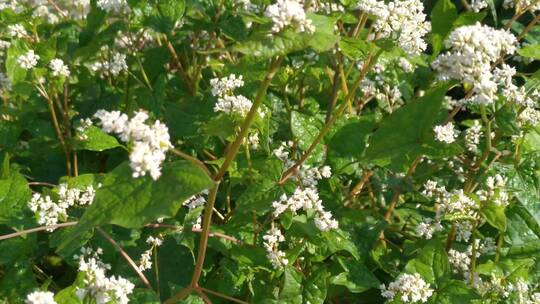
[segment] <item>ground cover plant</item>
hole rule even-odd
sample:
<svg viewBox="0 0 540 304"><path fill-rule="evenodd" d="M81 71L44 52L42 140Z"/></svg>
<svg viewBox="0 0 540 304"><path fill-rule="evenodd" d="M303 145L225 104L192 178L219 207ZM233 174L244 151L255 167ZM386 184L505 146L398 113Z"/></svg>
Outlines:
<svg viewBox="0 0 540 304"><path fill-rule="evenodd" d="M299 0L0 0L0 303L102 303L540 303L540 69L540 0L343 0L339 1Z"/></svg>

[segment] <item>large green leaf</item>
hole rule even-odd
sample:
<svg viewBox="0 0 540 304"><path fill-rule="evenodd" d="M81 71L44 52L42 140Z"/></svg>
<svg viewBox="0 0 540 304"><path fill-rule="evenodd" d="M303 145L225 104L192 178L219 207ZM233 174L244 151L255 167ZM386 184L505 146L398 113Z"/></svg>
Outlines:
<svg viewBox="0 0 540 304"><path fill-rule="evenodd" d="M475 300L480 299L479 295L475 293L473 289L466 284L465 282L456 280L449 280L440 287L435 294L429 303L448 304L468 304Z"/></svg>
<svg viewBox="0 0 540 304"><path fill-rule="evenodd" d="M319 52L326 51L339 41L339 36L334 34L335 19L325 16L310 14L309 17L312 21L316 29L315 33L311 34L307 33L300 33L292 29L287 29L275 35L268 35L269 29L268 27L254 33L245 41L240 42L233 46L234 50L250 56L268 58L279 55L284 55L288 53L298 51L310 47Z"/></svg>
<svg viewBox="0 0 540 304"><path fill-rule="evenodd" d="M111 136L107 134L99 128L94 126L91 126L87 128L86 127L85 131L77 135L81 138L85 138L76 142L76 149L80 150L101 151L111 149L122 146L115 137Z"/></svg>
<svg viewBox="0 0 540 304"><path fill-rule="evenodd" d="M505 208L502 206L498 206L492 202L488 202L488 204L479 210L483 216L489 224L497 229L502 232L506 231L506 221Z"/></svg>
<svg viewBox="0 0 540 304"><path fill-rule="evenodd" d="M203 170L187 161L179 161L172 163L168 163L163 166L162 175L156 182L148 176L133 179L131 170L127 162L121 165L105 176L102 182L102 187L97 190L93 204L88 207L77 225L73 228L60 245L60 249L77 238L83 232L105 223L117 224L124 227L133 228L140 227L160 217L167 217L174 216L185 199L203 190L211 187L213 183Z"/></svg>
<svg viewBox="0 0 540 304"><path fill-rule="evenodd" d="M533 45L527 45L519 49L518 50L519 55L523 56L524 57L531 58L536 60L540 60L540 44L535 44Z"/></svg>
<svg viewBox="0 0 540 304"><path fill-rule="evenodd" d="M455 6L451 0L438 0L431 13L433 55L437 55L443 47L443 42L452 29L453 23L457 18L457 10Z"/></svg>
<svg viewBox="0 0 540 304"><path fill-rule="evenodd" d="M448 85L439 85L428 92L422 97L398 109L394 113L383 120L379 129L375 132L371 138L371 142L365 153L365 160L380 166L389 166L395 170L403 169L405 165L410 163L415 157L421 155L424 151L423 144L431 142L433 137L433 127L440 111Z"/></svg>
<svg viewBox="0 0 540 304"><path fill-rule="evenodd" d="M31 191L25 178L17 172L11 172L10 176L6 179L0 179L0 224L12 224L18 220L20 220L31 196Z"/></svg>
<svg viewBox="0 0 540 304"><path fill-rule="evenodd" d="M381 285L379 281L363 263L363 262L351 260L349 259L337 258L339 263L344 270L344 271L331 278L330 281L331 284L336 285L345 286L350 292L357 293L363 292L373 288L377 288Z"/></svg>
<svg viewBox="0 0 540 304"><path fill-rule="evenodd" d="M20 82L26 78L27 71L21 68L19 63L17 61L18 57L22 55L26 52L27 48L26 47L21 40L16 40L12 42L7 52L7 55L5 63L6 73L12 83L16 84Z"/></svg>
<svg viewBox="0 0 540 304"><path fill-rule="evenodd" d="M279 298L281 302L286 303L302 303L302 279L303 277L301 273L297 271L293 266L287 266L284 271L283 284L280 291Z"/></svg>
<svg viewBox="0 0 540 304"><path fill-rule="evenodd" d="M441 243L437 240L433 240L426 245L421 247L416 257L408 262L405 268L406 272L411 273L419 273L426 282L437 285L438 286L449 278L451 274L451 270L446 252Z"/></svg>

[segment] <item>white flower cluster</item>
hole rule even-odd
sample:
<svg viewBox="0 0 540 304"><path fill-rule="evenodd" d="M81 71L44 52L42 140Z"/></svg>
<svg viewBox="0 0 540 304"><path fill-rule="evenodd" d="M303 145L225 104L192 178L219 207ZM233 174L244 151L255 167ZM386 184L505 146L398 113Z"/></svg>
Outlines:
<svg viewBox="0 0 540 304"><path fill-rule="evenodd" d="M436 140L442 142L449 144L454 142L458 136L459 131L456 130L453 123L449 122L444 125L438 125L434 127L435 137Z"/></svg>
<svg viewBox="0 0 540 304"><path fill-rule="evenodd" d="M49 66L51 70L53 76L60 76L69 77L70 73L70 71L67 65L65 65L63 60L61 59L55 58L50 61Z"/></svg>
<svg viewBox="0 0 540 304"><path fill-rule="evenodd" d="M536 0L504 0L503 5L504 8L517 8L519 12L520 11L527 8L533 12L539 11L540 9L540 3Z"/></svg>
<svg viewBox="0 0 540 304"><path fill-rule="evenodd" d="M9 36L13 37L14 38L23 38L27 36L28 34L24 27L20 24L16 24L12 25L8 25L7 29L8 31Z"/></svg>
<svg viewBox="0 0 540 304"><path fill-rule="evenodd" d="M233 90L244 85L244 82L241 75L237 78L235 74L232 74L227 77L210 79L210 83L212 87L211 91L213 96L217 96L218 100L214 107L214 112L223 112L228 114L235 113L245 117L251 108L253 103L249 99L242 95L235 95Z"/></svg>
<svg viewBox="0 0 540 304"><path fill-rule="evenodd" d="M472 152L476 152L478 148L482 134L482 127L478 120L475 120L472 126L465 131L464 142L465 140L465 145L468 151Z"/></svg>
<svg viewBox="0 0 540 304"><path fill-rule="evenodd" d="M110 269L110 265L103 263L99 258L100 250L87 257L84 250L83 253L79 258L79 271L84 273L84 287L80 288L77 288L76 293L79 299L89 299L94 300L96 304L116 303L121 304L126 304L129 302L128 295L133 292L134 286L131 282L119 276L117 277L113 276L109 277L106 276L106 271Z"/></svg>
<svg viewBox="0 0 540 304"><path fill-rule="evenodd" d="M387 288L383 283L381 286L381 293L383 297L392 300L397 296L405 303L415 303L419 302L426 303L432 295L434 291L430 286L430 284L425 282L421 276L417 273L414 274L401 274L395 281L390 283Z"/></svg>
<svg viewBox="0 0 540 304"><path fill-rule="evenodd" d="M489 6L486 0L471 0L470 5L472 11L477 12L478 12L483 9Z"/></svg>
<svg viewBox="0 0 540 304"><path fill-rule="evenodd" d="M340 3L324 2L316 0L317 1L311 1L309 7L306 11L313 12L317 12L326 14L330 14L334 12L345 12L345 9Z"/></svg>
<svg viewBox="0 0 540 304"><path fill-rule="evenodd" d="M129 12L129 8L128 4L126 0L98 0L97 2L97 6L103 10L107 12L119 13L128 12Z"/></svg>
<svg viewBox="0 0 540 304"><path fill-rule="evenodd" d="M448 52L440 55L432 64L433 68L439 72L438 78L442 80L455 79L472 86L475 94L471 97L470 102L482 104L487 104L492 103L498 88L495 76L492 72L492 63L496 62L501 56L514 53L516 49L517 40L514 35L507 31L494 29L488 26L478 23L474 25L463 26L456 29L451 33L445 42Z"/></svg>
<svg viewBox="0 0 540 304"><path fill-rule="evenodd" d="M287 210L291 210L295 215L299 209L306 211L312 210L316 212L316 217L314 221L319 230L323 231L327 231L338 228L338 224L337 220L333 219L332 215L329 211L325 211L316 188L304 188L306 189L297 188L291 197L287 197L284 193L281 197L279 201L275 201L271 204L274 209L273 216L277 217Z"/></svg>
<svg viewBox="0 0 540 304"><path fill-rule="evenodd" d="M279 250L279 243L286 241L279 228L272 227L263 237L264 242L263 244L267 253L267 257L275 269L279 269L284 266L288 265L288 260L286 256L285 252Z"/></svg>
<svg viewBox="0 0 540 304"><path fill-rule="evenodd" d="M17 62L20 66L23 69L27 70L31 69L36 66L40 57L39 55L35 54L33 50L30 50L26 53L21 55L17 58Z"/></svg>
<svg viewBox="0 0 540 304"><path fill-rule="evenodd" d="M317 185L319 180L326 178L330 178L332 174L330 166L314 167L303 164L296 173L291 179L292 180L300 181L304 187L313 187ZM294 143L291 140L286 142L282 142L279 147L273 150L272 154L282 161L283 161L285 168L289 168L296 164L294 160L290 159L290 150L293 146Z"/></svg>
<svg viewBox="0 0 540 304"><path fill-rule="evenodd" d="M481 201L488 201L488 200L492 202L498 206L506 207L509 203L510 197L509 193L505 190L506 184L506 180L499 174L495 174L497 175L487 177L485 186L487 186L482 190L478 190L476 193Z"/></svg>
<svg viewBox="0 0 540 304"><path fill-rule="evenodd" d="M100 61L93 62L90 66L90 68L93 72L98 73L102 76L118 76L121 72L129 70L126 61L126 55L118 52L114 52L111 56L104 59Z"/></svg>
<svg viewBox="0 0 540 304"><path fill-rule="evenodd" d="M389 37L394 33L398 35L398 42L405 52L411 55L418 55L427 48L427 44L422 38L431 31L431 23L426 20L426 14L423 12L424 8L422 1L418 0L398 0L385 3L384 1L370 0L368 1L360 1L359 8L363 11L378 18L374 22L375 38L385 38Z"/></svg>
<svg viewBox="0 0 540 304"><path fill-rule="evenodd" d="M391 105L394 107L399 104L402 104L402 94L398 86L391 83L385 77L386 65L390 63L380 60L372 66L369 76L364 78L361 83L362 93L363 91L364 100L366 101L373 97L385 104ZM400 60L402 59L397 60L397 64L404 69L413 69L414 67L406 60ZM361 71L364 66L364 61L357 61L357 68ZM386 109L390 112L392 110Z"/></svg>
<svg viewBox="0 0 540 304"><path fill-rule="evenodd" d="M436 181L428 180L424 185L423 195L436 201L436 214L434 219L427 218L417 225L416 230L419 235L428 239L432 237L433 233L442 229L440 223L444 216L450 216L464 218L455 222L457 233L456 239L461 240L468 240L470 236L471 224L470 219L477 218L478 204L461 190L454 190L450 192L446 190L444 186L438 186Z"/></svg>
<svg viewBox="0 0 540 304"><path fill-rule="evenodd" d="M165 160L167 151L172 146L167 126L157 120L151 125L147 125L146 122L149 117L147 113L139 110L130 120L126 114L116 111L98 110L93 116L100 120L99 124L106 133L114 133L118 135L122 141L132 143L132 145L129 157L134 178L145 176L148 172L155 181L161 176L161 164Z"/></svg>
<svg viewBox="0 0 540 304"><path fill-rule="evenodd" d="M161 237L155 237L149 236L146 241L147 245L148 244L152 246L144 252L141 256L138 267L140 271L144 271L151 268L152 266L152 255L154 248L156 248L162 245L163 241Z"/></svg>
<svg viewBox="0 0 540 304"><path fill-rule="evenodd" d="M265 12L265 16L271 19L273 23L272 32L277 33L289 26L292 27L300 32L315 33L315 28L312 24L312 20L308 19L302 3L296 0L277 0L276 3L268 6Z"/></svg>
<svg viewBox="0 0 540 304"><path fill-rule="evenodd" d="M34 291L27 295L25 300L25 304L57 304L57 303L54 299L54 293L47 291Z"/></svg>
<svg viewBox="0 0 540 304"><path fill-rule="evenodd" d="M5 9L10 9L14 11L15 13L19 13L24 10L24 9L17 0L4 0L0 1L0 11L4 10Z"/></svg>
<svg viewBox="0 0 540 304"><path fill-rule="evenodd" d="M84 206L92 204L95 196L95 191L94 186L90 185L83 189L75 188L68 188L67 184L60 184L58 187L58 201L56 202L52 200L50 196L43 196L36 192L28 203L28 207L37 215L37 222L41 225L54 225L61 221L66 221L68 216L67 211L70 207L79 206ZM46 231L53 231L55 228L50 228Z"/></svg>
<svg viewBox="0 0 540 304"><path fill-rule="evenodd" d="M429 218L424 218L422 222L419 223L416 227L416 232L419 236L424 238L426 239L430 239L432 238L434 233L443 230L443 226L441 225L440 221L434 221L433 219Z"/></svg>

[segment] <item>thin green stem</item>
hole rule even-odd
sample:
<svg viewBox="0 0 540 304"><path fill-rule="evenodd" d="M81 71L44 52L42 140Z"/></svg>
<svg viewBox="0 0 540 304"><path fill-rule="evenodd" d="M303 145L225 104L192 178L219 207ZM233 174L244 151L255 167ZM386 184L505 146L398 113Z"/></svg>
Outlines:
<svg viewBox="0 0 540 304"><path fill-rule="evenodd" d="M245 119L240 131L235 140L229 147L226 153L224 162L214 178L215 181L220 181L224 176L239 150L240 147L248 133L249 129L255 118L258 110L263 101L263 98L266 94L266 92L274 76L278 70L283 60L283 57L278 57L271 65L262 83L251 108Z"/></svg>
<svg viewBox="0 0 540 304"><path fill-rule="evenodd" d="M298 169L308 158L327 133L331 130L332 127L339 117L343 114L349 103L352 97L356 94L356 90L357 90L372 64L379 55L380 55L381 51L380 50L377 54L369 56L363 68L351 87L349 92L342 103L338 108L335 113L326 123L323 128L312 143L298 161L294 165L284 172L278 184L283 185L289 178L293 176Z"/></svg>

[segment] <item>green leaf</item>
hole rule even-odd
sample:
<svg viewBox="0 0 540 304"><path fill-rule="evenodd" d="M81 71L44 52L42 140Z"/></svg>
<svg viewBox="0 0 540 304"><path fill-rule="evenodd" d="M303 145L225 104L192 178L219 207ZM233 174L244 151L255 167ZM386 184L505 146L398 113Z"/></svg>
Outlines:
<svg viewBox="0 0 540 304"><path fill-rule="evenodd" d="M336 285L345 286L350 292L357 293L363 292L370 289L374 288L378 288L380 286L380 282L362 262L338 257L338 261L344 270L344 271L335 276L330 279L330 284Z"/></svg>
<svg viewBox="0 0 540 304"><path fill-rule="evenodd" d="M456 28L461 26L472 25L478 22L480 22L486 17L487 13L485 12L476 13L472 12L465 12L461 14L460 14L457 19L453 22L453 27Z"/></svg>
<svg viewBox="0 0 540 304"><path fill-rule="evenodd" d="M299 272L292 266L287 266L284 272L283 283L280 291L279 298L281 302L286 303L302 303L302 292L301 294L302 286L302 281L303 275Z"/></svg>
<svg viewBox="0 0 540 304"><path fill-rule="evenodd" d="M531 58L536 60L540 60L540 44L536 44L532 45L527 45L523 47L518 49L518 54L524 57Z"/></svg>
<svg viewBox="0 0 540 304"><path fill-rule="evenodd" d="M268 26L261 30L255 32L245 41L239 42L233 46L233 50L237 51L249 56L268 58L280 55L285 55L291 52L299 51L304 49L310 47L319 52L325 51L331 48L339 40L339 36L334 34L334 29L335 19L330 17L312 14L310 14L310 17L316 27L316 31L312 34L306 33L300 33L293 29L286 29L277 34L269 35L269 28Z"/></svg>
<svg viewBox="0 0 540 304"><path fill-rule="evenodd" d="M394 113L383 120L380 127L375 132L371 138L371 142L365 153L365 161L373 163L380 166L389 166L396 171L403 170L405 165L408 165L416 157L423 153L422 145L427 142L431 141L433 137L433 127L439 113L448 85L439 85L417 100L411 102L395 111Z"/></svg>
<svg viewBox="0 0 540 304"><path fill-rule="evenodd" d="M9 178L0 180L0 223L9 225L18 221L22 218L24 211L28 210L27 207L27 203L31 197L31 191L25 178L18 173L12 172Z"/></svg>
<svg viewBox="0 0 540 304"><path fill-rule="evenodd" d="M405 271L412 274L419 273L426 282L439 286L449 278L451 274L451 270L446 252L441 243L437 240L432 240L427 245L420 247L416 257L408 262L405 267Z"/></svg>
<svg viewBox="0 0 540 304"><path fill-rule="evenodd" d="M129 228L137 228L158 218L174 216L185 200L191 196L211 187L213 183L203 170L187 161L179 161L164 164L161 177L156 181L147 176L133 179L131 170L127 162L121 165L105 176L102 182L102 187L97 190L93 204L86 209L78 224L70 232L59 246L60 250L76 239L80 234L101 224L110 223Z"/></svg>
<svg viewBox="0 0 540 304"><path fill-rule="evenodd" d="M375 116L362 116L360 117L355 117L350 119L342 126L336 132L331 139L329 144L330 152L332 152L336 155L343 157L349 157L356 158L360 157L364 150L366 145L366 140L371 133L375 126Z"/></svg>
<svg viewBox="0 0 540 304"><path fill-rule="evenodd" d="M328 50L332 48L339 40L339 36L335 34L334 26L336 22L335 18L314 14L308 14L308 18L312 20L312 23L316 30L312 37L309 41L308 45L316 51L319 52L323 52Z"/></svg>
<svg viewBox="0 0 540 304"><path fill-rule="evenodd" d="M328 279L330 274L325 267L321 267L311 273L309 277L305 280L304 287L304 295L303 293L305 303L320 304L324 304L327 296L327 289Z"/></svg>
<svg viewBox="0 0 540 304"><path fill-rule="evenodd" d="M24 80L26 76L27 72L26 70L21 68L19 63L17 61L18 57L25 53L26 53L27 49L21 40L14 40L7 51L7 55L5 63L6 73L12 84L16 84Z"/></svg>
<svg viewBox="0 0 540 304"><path fill-rule="evenodd" d="M443 46L443 42L452 29L453 23L458 17L457 10L455 6L451 0L438 0L431 13L432 29L432 35L433 55L435 56L439 53Z"/></svg>
<svg viewBox="0 0 540 304"><path fill-rule="evenodd" d="M351 59L358 60L362 60L366 58L370 53L374 53L374 50L378 47L371 42L365 41L366 40L357 39L349 37L342 37L339 42L339 46L344 55Z"/></svg>
<svg viewBox="0 0 540 304"><path fill-rule="evenodd" d="M432 299L430 303L447 304L468 304L475 300L480 299L480 296L473 291L465 282L456 280L450 280L439 288Z"/></svg>
<svg viewBox="0 0 540 304"><path fill-rule="evenodd" d="M291 114L291 129L294 137L298 140L298 144L299 148L306 151L313 142L319 133L323 123L314 116L304 114L294 111Z"/></svg>
<svg viewBox="0 0 540 304"><path fill-rule="evenodd" d="M87 128L81 134L77 134L78 139L74 147L78 150L101 151L107 150L119 147L123 147L116 138L107 134L99 128L95 126L91 126Z"/></svg>
<svg viewBox="0 0 540 304"><path fill-rule="evenodd" d="M498 206L492 202L488 202L487 205L480 209L480 211L483 216L490 225L502 232L506 231L506 227L507 225L506 221L505 208L502 206Z"/></svg>

